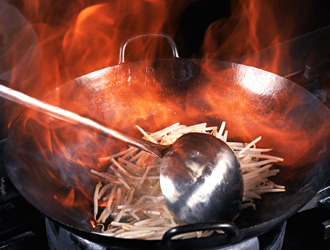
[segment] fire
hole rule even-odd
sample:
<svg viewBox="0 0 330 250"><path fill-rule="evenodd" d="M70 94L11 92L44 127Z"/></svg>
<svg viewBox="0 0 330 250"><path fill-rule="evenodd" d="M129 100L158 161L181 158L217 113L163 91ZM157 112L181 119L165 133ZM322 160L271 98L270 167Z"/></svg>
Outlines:
<svg viewBox="0 0 330 250"><path fill-rule="evenodd" d="M10 15L23 21L10 28L15 31L15 36L11 37L13 31L3 32L8 38L8 43L14 41L6 53L1 55L1 60L6 62L13 71L8 80L13 88L38 97L42 97L47 93L63 83L96 70L117 64L120 44L124 40L132 35L149 33L166 33L178 40L180 47L184 48L185 44L180 44L181 40L186 43L192 41L184 41L183 33L180 29L180 19L184 18L187 11L195 4L196 0L176 1L153 0L121 1L48 1L32 0L22 2L16 9L14 5L4 4L6 8L11 9ZM282 12L281 4L276 1L271 4L264 1L240 1L232 0L230 6L231 12L229 18L221 18L210 23L205 33L204 41L198 56L205 58L217 58L230 61L244 55L250 55L239 61L245 64L258 66L276 73L279 58L287 57L288 51L277 51L266 62L262 61L255 52L284 40L293 33L295 27L291 19L296 20L297 13ZM128 59L142 60L169 52L167 42L162 39L157 40L150 38L143 40L137 40L128 47ZM211 5L212 8L219 8L219 14L224 6L220 3L215 6ZM281 29L284 22L286 29ZM196 56L196 52L192 52L192 56ZM2 20L4 26L6 20Z"/></svg>
<svg viewBox="0 0 330 250"><path fill-rule="evenodd" d="M96 225L95 221L91 220L90 219L90 223L94 229L95 227L96 229Z"/></svg>
<svg viewBox="0 0 330 250"><path fill-rule="evenodd" d="M294 60L291 55L292 48L288 46L277 47L277 45L301 34L302 31L311 25L308 20L312 20L311 13L314 7L313 1L306 1L303 8L296 8L296 2L292 1L287 2L273 1L264 1L260 0L254 1L248 1L236 0L231 2L231 13L230 18L225 18L217 20L210 25L206 31L203 46L203 56L209 59L218 59L228 61L233 61L263 69L284 76L292 69L291 63ZM267 48L273 48L268 51Z"/></svg>
<svg viewBox="0 0 330 250"><path fill-rule="evenodd" d="M7 52L0 55L0 59L6 65L6 70L11 68L12 72L6 73L4 78L10 83L10 87L36 97L42 97L47 93L64 83L80 76L118 63L119 47L123 40L135 34L154 33L164 32L174 37L178 28L175 21L186 6L194 1L186 1L182 2L157 0L153 1L140 0L136 1L49 1L31 0L15 5L2 3L4 18L0 20L4 29L2 41ZM146 39L134 43L133 49L128 49L128 58L135 58L140 61L146 58L152 58L155 54L168 49L167 42L161 39L155 44L152 39ZM9 120L13 120L19 111L5 113ZM6 28L7 20L17 20ZM136 51L137 46L142 48Z"/></svg>
<svg viewBox="0 0 330 250"><path fill-rule="evenodd" d="M304 111L304 100L298 98L282 113L283 103L289 99L284 92L276 93L278 82L268 75L263 78L256 72L243 70L237 79L233 79L233 71L228 67L221 68L221 72L210 64L191 61L182 65L180 61L173 60L169 63L160 60L156 66L148 59L160 56L172 57L167 40L148 37L132 42L127 48L126 55L127 63L118 66L120 44L127 38L137 34L165 33L176 39L180 48L184 51L186 47L184 33L180 28L180 22L186 12L198 0L174 1L157 0L69 1L32 0L22 2L17 11L13 5L2 3L21 22L9 32L5 31L6 39L0 38L8 47L6 51L0 54L0 61L9 64L5 75L10 87L39 98L133 135L140 135L134 125L139 125L150 132L177 122L192 124L203 122L218 126L224 119L232 132L232 137L250 140L262 134L264 143L283 154L287 165L295 163L311 163L311 152L318 152L323 145L310 149L311 142L316 143L329 128L325 126L318 131L308 122L301 124L289 115L297 109ZM19 120L14 138L10 138L18 149L14 156L25 158L20 163L30 167L22 172L30 177L33 172L32 180L21 180L25 190L32 191L27 195L35 204L50 203L49 209L44 213L56 218L59 208L64 207L67 216L90 215L93 189L98 180L90 172L91 168L102 172L107 167L98 159L118 151L126 145L113 139L103 137L79 127L31 112ZM198 50L191 52L189 56L207 59L236 60L247 65L252 65L277 73L284 57L290 60L288 51L276 51L264 60L256 52L286 39L295 27L287 12L279 18L279 4L259 1L231 1L231 14L229 18L223 18L210 23ZM7 108L5 112L10 127L20 111ZM283 144L288 152L293 151L295 155L302 155L299 161L283 153ZM262 105L268 105L267 100L271 102L270 109L261 114ZM222 84L228 77L233 85ZM8 24L2 20L0 31ZM201 85L199 81L203 75L206 83ZM325 124L321 117L317 117L320 125ZM109 71L101 70L112 65ZM73 80L87 74L83 79ZM307 133L312 127L312 133Z"/></svg>

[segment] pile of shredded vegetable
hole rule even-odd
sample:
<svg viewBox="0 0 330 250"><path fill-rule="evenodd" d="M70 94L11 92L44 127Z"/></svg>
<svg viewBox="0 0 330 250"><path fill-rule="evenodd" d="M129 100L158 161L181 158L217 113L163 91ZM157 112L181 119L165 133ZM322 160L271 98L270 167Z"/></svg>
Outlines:
<svg viewBox="0 0 330 250"><path fill-rule="evenodd" d="M101 181L97 184L94 194L94 224L102 226L102 234L114 237L142 239L161 239L164 233L171 228L183 224L167 207L160 189L159 177L160 159L148 153L133 147L126 148L128 149L99 160L109 162L109 169L105 172L98 172L92 169L92 173L100 177ZM183 134L193 132L209 133L224 141L232 148L239 160L243 174L244 184L244 192L242 208L252 207L256 209L253 199L261 199L262 194L270 192L284 192L286 187L277 185L267 178L278 174L279 169L272 169L272 164L284 159L267 154L272 149L264 148L257 148L256 143L262 139L259 137L249 143L227 141L228 132L225 128L225 121L219 127L207 127L206 123L189 126L181 125L177 123L162 130L152 133L147 133L141 128L137 126L143 135L144 139L161 144L171 144ZM194 232L178 236L177 238L204 237L214 233L210 231Z"/></svg>

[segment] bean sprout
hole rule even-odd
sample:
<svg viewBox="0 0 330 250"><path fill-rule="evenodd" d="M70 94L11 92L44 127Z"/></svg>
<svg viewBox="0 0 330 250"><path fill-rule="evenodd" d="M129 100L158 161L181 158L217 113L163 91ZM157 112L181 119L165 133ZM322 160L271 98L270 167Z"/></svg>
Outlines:
<svg viewBox="0 0 330 250"><path fill-rule="evenodd" d="M90 171L101 179L96 186L94 194L94 218L96 225L101 225L102 234L114 237L123 238L146 239L152 240L161 239L164 233L171 228L183 224L170 210L167 206L160 190L159 177L160 160L155 156L130 146L125 150L98 160L109 163L108 170L102 173L95 170ZM253 199L261 199L263 194L274 192L285 192L285 187L272 182L267 178L277 174L280 170L272 168L274 164L284 159L267 154L273 149L265 148L257 148L255 144L261 140L261 136L249 143L237 142L227 142L228 130L225 130L225 122L223 122L218 132L217 127L207 127L206 123L197 124L192 126L181 125L177 123L154 133L148 133L141 128L137 126L138 130L142 133L144 139L157 143L169 145L185 133L193 132L208 133L226 142L232 149L240 162L244 184L244 194L241 209L251 208L256 209ZM214 233L213 231L206 231L183 234L175 237L175 239L183 239L195 237L206 237Z"/></svg>

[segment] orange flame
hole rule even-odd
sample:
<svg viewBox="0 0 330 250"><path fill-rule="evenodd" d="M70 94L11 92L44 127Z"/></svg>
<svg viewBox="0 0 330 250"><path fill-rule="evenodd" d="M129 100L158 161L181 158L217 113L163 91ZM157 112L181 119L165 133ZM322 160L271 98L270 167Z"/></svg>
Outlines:
<svg viewBox="0 0 330 250"><path fill-rule="evenodd" d="M184 50L185 44L193 41L184 41L183 32L180 28L180 23L188 9L198 0L174 1L157 0L117 1L49 1L32 0L23 2L18 6L19 12L13 5L5 4L11 11L9 16L22 21L10 25L11 30L5 31L4 35L8 36L8 43L12 44L7 50L6 54L1 55L1 59L14 70L10 81L12 87L32 95L41 97L46 93L63 83L80 76L118 63L118 55L121 42L126 38L136 34L151 33L166 33L173 37L177 38L177 42L184 42L180 46ZM282 4L277 1L270 2L261 0L253 1L246 1L232 0L230 17L217 20L211 23L206 31L202 48L202 58L217 58L230 61L238 57L246 56L239 61L245 64L258 66L276 73L278 66L279 58L288 57L289 51L273 50L274 54L270 55L266 61L259 59L256 52L285 40L299 32L297 27L300 22L305 25L304 17L307 10L312 9L312 1L305 1L303 10L299 8L291 8L292 2ZM155 43L148 39L146 41L140 40L132 44L129 54L135 60L142 60L148 58L152 58L161 51L167 51L168 45L162 40ZM210 4L210 8L223 8L223 4L219 3L216 7ZM194 26L189 28L194 31ZM197 16L193 18L204 18Z"/></svg>
<svg viewBox="0 0 330 250"><path fill-rule="evenodd" d="M217 83L224 79L214 79L199 90L197 82L188 92L184 86L175 88L175 92L163 85L152 71L150 62L144 60L167 54L169 48L167 42L163 40L154 41L150 38L133 42L127 49L127 58L133 60L142 60L134 64L120 65L128 72L134 69L134 76L118 74L120 66L113 66L109 75L95 81L84 83L77 81L70 84L63 84L83 75L117 64L120 45L124 39L136 34L155 33L166 33L182 42L180 46L185 47L183 33L179 28L184 11L196 0L179 1L173 0L134 0L94 1L90 0L60 1L31 0L23 2L19 8L21 12L13 11L14 6L6 5L20 22L16 24L18 31L10 37L12 44L5 53L0 54L0 60L10 65L10 87L37 97L44 97L48 92L53 91L45 100L53 104L65 107L80 114L88 116L134 135L134 124L142 124L147 131L154 131L178 121L190 123L205 122L201 119L207 115L217 121L231 117L228 127L233 128L233 136L251 139L250 129L259 130L266 135L266 141L274 143L275 150L281 146L273 138L280 137L300 155L311 149L308 143L320 140L321 133L308 136L304 130L293 131L288 123L283 125L289 136L283 139L280 128L268 123L275 120L272 112L256 117L260 124L251 123L246 127L241 118L247 113L257 113L251 100L254 95L260 93L265 94L263 82L254 83L255 76L247 71L240 85L233 89L225 87L221 98L214 94L217 90ZM40 152L39 157L49 162L49 168L38 169L36 178L44 179L45 187L51 182L65 183L63 189L49 194L50 199L67 207L73 206L82 207L91 201L95 178L90 172L91 167L101 172L107 167L97 161L98 157L106 156L122 148L123 144L111 139L105 139L93 133L87 133L84 129L49 119L31 112L22 125L24 138L33 138L35 148L48 149ZM231 61L238 58L244 64L257 66L276 73L281 59L286 58L290 60L288 51L275 50L266 60L260 58L256 52L285 40L295 31L289 12L281 13L280 3L260 0L243 1L231 1L231 17L218 20L210 24L206 31L203 43L199 50L204 59L218 59ZM233 95L240 100L231 100L234 91L240 91L245 83L250 88L251 98L246 100L243 92ZM202 68L211 80L213 72L206 63ZM5 112L10 121L18 114L9 109ZM280 95L274 100L274 104L284 102ZM86 214L90 212L90 206L84 206ZM217 114L219 103L224 106ZM298 162L290 158L285 163ZM97 74L88 75L92 81ZM77 176L70 176L69 172L78 173ZM56 162L61 156L65 161ZM307 162L306 157L302 157L301 161ZM297 13L293 13L293 18L297 18ZM195 102L197 97L203 102ZM295 107L288 107L289 112ZM6 23L1 24L3 30ZM306 141L305 136L311 139Z"/></svg>
<svg viewBox="0 0 330 250"><path fill-rule="evenodd" d="M232 2L231 18L221 19L214 22L207 29L203 46L203 52L205 57L230 61L236 61L242 64L254 66L275 73L280 73L281 63L286 62L290 65L290 60L294 60L291 56L291 48L287 46L277 47L277 45L302 34L310 31L313 19L314 5L313 1L308 1L304 2L304 8L298 8L296 1L288 1L284 2L278 1L261 1L263 0L249 1L236 0ZM267 47L272 49L266 51ZM286 70L290 71L290 67Z"/></svg>
<svg viewBox="0 0 330 250"><path fill-rule="evenodd" d="M90 223L94 229L96 228L96 224L95 221L91 220L90 219Z"/></svg>

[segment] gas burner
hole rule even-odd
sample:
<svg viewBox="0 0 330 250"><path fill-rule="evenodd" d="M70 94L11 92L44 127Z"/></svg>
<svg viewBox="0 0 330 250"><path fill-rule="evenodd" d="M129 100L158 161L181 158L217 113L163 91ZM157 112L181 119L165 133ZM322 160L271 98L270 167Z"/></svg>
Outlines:
<svg viewBox="0 0 330 250"><path fill-rule="evenodd" d="M74 232L71 230L50 219L46 218L45 222L46 224L46 230L50 248L50 250L56 250L67 249L65 250L87 249L91 250L98 249L108 249L111 247L128 250L139 249L154 249L155 246L147 247L143 245L138 245L133 241L120 245L120 241L112 245L109 243L102 243L89 240L80 235L79 232ZM287 224L285 220L281 225L259 237L254 237L233 245L227 246L212 246L208 247L204 246L196 246L188 243L172 248L173 246L169 249L180 249L182 250L187 249L219 250L234 250L238 249L243 250L263 250L269 249L276 250L280 250L283 244L284 237ZM168 249L166 246L158 245L161 249Z"/></svg>

